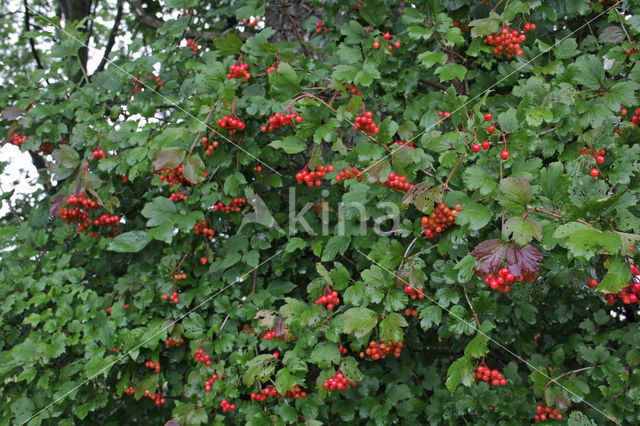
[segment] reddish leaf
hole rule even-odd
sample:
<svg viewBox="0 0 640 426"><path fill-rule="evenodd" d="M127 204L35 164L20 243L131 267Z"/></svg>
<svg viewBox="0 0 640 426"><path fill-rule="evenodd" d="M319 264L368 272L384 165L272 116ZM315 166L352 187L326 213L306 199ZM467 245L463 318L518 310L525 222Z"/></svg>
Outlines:
<svg viewBox="0 0 640 426"><path fill-rule="evenodd" d="M530 277L538 273L539 271L538 262L542 260L543 258L542 254L534 247L530 245L521 248L513 244L507 251L507 259L510 271L516 276L523 275Z"/></svg>
<svg viewBox="0 0 640 426"><path fill-rule="evenodd" d="M503 266L505 257L507 253L508 244L499 239L494 239L481 242L470 254L477 259L475 266L476 272L485 275L489 274L491 272L496 272Z"/></svg>
<svg viewBox="0 0 640 426"><path fill-rule="evenodd" d="M49 213L51 217L52 216L56 215L64 203L66 197L62 194L56 194L51 200L51 205Z"/></svg>
<svg viewBox="0 0 640 426"><path fill-rule="evenodd" d="M282 338L285 334L284 319L282 316L278 316L276 320L274 329L273 330L276 336L276 338Z"/></svg>
<svg viewBox="0 0 640 426"><path fill-rule="evenodd" d="M183 160L185 155L184 151L177 149L166 149L160 151L153 154L154 161L153 162L153 166L155 170L158 170L166 167L170 168L174 168L179 166Z"/></svg>

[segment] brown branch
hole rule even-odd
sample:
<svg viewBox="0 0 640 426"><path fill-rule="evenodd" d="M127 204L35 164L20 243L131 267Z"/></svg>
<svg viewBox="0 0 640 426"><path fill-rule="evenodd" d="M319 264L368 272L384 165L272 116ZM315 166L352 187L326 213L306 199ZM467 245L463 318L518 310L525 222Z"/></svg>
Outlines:
<svg viewBox="0 0 640 426"><path fill-rule="evenodd" d="M468 154L464 153L459 158L457 162L446 180L443 185L442 192L443 195L445 191L448 187L448 184L454 173L460 164L461 162L467 155Z"/></svg>
<svg viewBox="0 0 640 426"><path fill-rule="evenodd" d="M279 0L281 7L285 13L292 25L295 31L297 37L302 47L308 56L312 55L310 51L304 42L304 41L301 34L295 21L289 12L284 3L283 0Z"/></svg>
<svg viewBox="0 0 640 426"><path fill-rule="evenodd" d="M466 288L466 286L462 286L467 302L472 312L476 322L478 326L478 330L480 329L481 325L478 316L475 311L468 295Z"/></svg>
<svg viewBox="0 0 640 426"><path fill-rule="evenodd" d="M103 71L107 63L109 54L110 54L115 42L116 37L118 32L118 28L122 18L123 12L123 0L118 0L117 7L117 12L113 26L110 32L103 56L101 61L94 73L95 74Z"/></svg>
<svg viewBox="0 0 640 426"><path fill-rule="evenodd" d="M421 82L428 85L443 91L447 91L447 87L443 85L424 78L421 78L420 81Z"/></svg>
<svg viewBox="0 0 640 426"><path fill-rule="evenodd" d="M44 68L40 60L39 55L37 51L33 37L28 38L32 54L36 62L39 69L44 69ZM24 24L25 32L30 32L30 17L29 8L27 0L24 0L23 5L24 3L25 9Z"/></svg>

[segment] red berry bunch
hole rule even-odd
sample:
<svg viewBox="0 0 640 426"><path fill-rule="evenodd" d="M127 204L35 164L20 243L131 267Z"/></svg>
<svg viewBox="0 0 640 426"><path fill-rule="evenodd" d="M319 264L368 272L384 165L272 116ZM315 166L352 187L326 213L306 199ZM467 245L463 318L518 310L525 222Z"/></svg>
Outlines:
<svg viewBox="0 0 640 426"><path fill-rule="evenodd" d="M145 363L145 367L149 368L154 369L156 373L159 373L160 371L160 364L159 362L151 361L146 361Z"/></svg>
<svg viewBox="0 0 640 426"><path fill-rule="evenodd" d="M99 206L98 202L90 199L84 194L75 195L71 194L67 199L66 203L72 207L64 207L60 209L59 215L65 222L78 224L77 232L81 233L87 230L90 225L101 226L109 226L114 227L118 225L120 218L117 216L103 214L94 220L90 220L88 211L97 209ZM92 237L99 237L93 232L89 234ZM114 236L117 235L117 231L113 231L110 235Z"/></svg>
<svg viewBox="0 0 640 426"><path fill-rule="evenodd" d="M503 27L500 33L496 33L488 35L485 42L491 46L495 46L494 51L495 56L499 58L506 53L507 58L512 59L513 55L522 56L523 52L520 47L520 44L526 40L526 36L524 33L517 30L513 30L508 27ZM531 25L530 23L529 29L531 29Z"/></svg>
<svg viewBox="0 0 640 426"><path fill-rule="evenodd" d="M406 292L412 300L421 299L425 298L424 297L423 289L419 288L415 289L415 288L409 285L408 285L404 287L405 294Z"/></svg>
<svg viewBox="0 0 640 426"><path fill-rule="evenodd" d="M637 126L640 121L640 108L639 108L634 112L636 113L632 116L631 121L634 126Z"/></svg>
<svg viewBox="0 0 640 426"><path fill-rule="evenodd" d="M536 29L536 25L537 24L533 23L526 22L524 26L523 31L525 33L527 33Z"/></svg>
<svg viewBox="0 0 640 426"><path fill-rule="evenodd" d="M475 382L483 381L488 383L494 386L504 386L507 384L507 380L503 376L497 369L492 370L485 365L482 364L477 367L475 374Z"/></svg>
<svg viewBox="0 0 640 426"><path fill-rule="evenodd" d="M635 265L630 265L632 277L628 282L628 284L617 293L609 293L604 296L608 304L612 305L618 300L622 300L624 304L640 303L640 272Z"/></svg>
<svg viewBox="0 0 640 426"><path fill-rule="evenodd" d="M187 47L191 48L193 52L194 55L197 55L199 46L192 38L188 38L187 41Z"/></svg>
<svg viewBox="0 0 640 426"><path fill-rule="evenodd" d="M169 300L175 303L175 304L179 303L179 300L178 293L174 291L171 295L171 296L166 295L168 294L163 294L162 297L163 300Z"/></svg>
<svg viewBox="0 0 640 426"><path fill-rule="evenodd" d="M219 202L213 206L214 211L220 211L224 213L240 212L243 206L247 201L243 198L233 198L228 205L223 202Z"/></svg>
<svg viewBox="0 0 640 426"><path fill-rule="evenodd" d="M353 84L349 83L347 87L347 88L353 95L360 96L361 94L361 92L357 90L357 89Z"/></svg>
<svg viewBox="0 0 640 426"><path fill-rule="evenodd" d="M207 150L205 152L206 156L210 156L213 152L219 145L219 142L216 140L210 143L208 137L206 137L206 136L202 138L202 142L203 146Z"/></svg>
<svg viewBox="0 0 640 426"><path fill-rule="evenodd" d="M117 347L119 348L113 347L111 350L112 354L114 352L118 352L122 351L122 347Z"/></svg>
<svg viewBox="0 0 640 426"><path fill-rule="evenodd" d="M229 410L233 411L236 409L236 405L235 404L231 404L225 399L224 398L220 404L220 405L222 409L225 413L229 411Z"/></svg>
<svg viewBox="0 0 640 426"><path fill-rule="evenodd" d="M14 145L20 147L22 143L26 141L29 138L26 136L21 136L16 133L14 133L11 137L11 138L10 142Z"/></svg>
<svg viewBox="0 0 640 426"><path fill-rule="evenodd" d="M421 220L422 227L425 228L425 236L429 239L433 239L438 234L444 231L448 227L454 225L455 217L460 210L460 204L456 205L453 210L449 208L444 204L440 203L429 216L423 216Z"/></svg>
<svg viewBox="0 0 640 426"><path fill-rule="evenodd" d="M271 132L275 129L289 125L293 126L294 119L296 123L301 123L304 119L296 112L292 110L290 113L277 113L269 117L268 122L268 126L261 126L261 131L264 132L268 131Z"/></svg>
<svg viewBox="0 0 640 426"><path fill-rule="evenodd" d="M345 377L339 370L335 375L327 380L323 383L323 387L331 391L338 389L344 392L347 392L348 387L352 386L356 386L357 383L352 382Z"/></svg>
<svg viewBox="0 0 640 426"><path fill-rule="evenodd" d="M97 149L92 152L92 155L93 159L102 159L106 158L106 156L103 150L101 149Z"/></svg>
<svg viewBox="0 0 640 426"><path fill-rule="evenodd" d="M637 52L639 50L636 48L633 48L625 50L626 55L628 56L632 55L632 54Z"/></svg>
<svg viewBox="0 0 640 426"><path fill-rule="evenodd" d="M234 135L235 131L239 131L244 130L245 124L233 113L228 116L224 116L216 121L217 125L224 129L228 129L228 135Z"/></svg>
<svg viewBox="0 0 640 426"><path fill-rule="evenodd" d="M388 46L388 50L389 54L390 54L395 46L396 49L400 48L401 44L400 43L395 36L393 36L389 33L387 32L383 34L383 38L387 44ZM374 49L378 49L380 47L380 43L377 39L373 44ZM391 44L391 38L396 39L395 43Z"/></svg>
<svg viewBox="0 0 640 426"><path fill-rule="evenodd" d="M377 183L390 189L394 191L401 191L406 192L410 190L414 185L407 182L407 177L394 173L390 173L387 179L384 183L381 183L379 179Z"/></svg>
<svg viewBox="0 0 640 426"><path fill-rule="evenodd" d="M348 352L346 348L341 344L340 346L339 344L339 351L341 355L346 355Z"/></svg>
<svg viewBox="0 0 640 426"><path fill-rule="evenodd" d="M115 227L119 224L120 220L119 216L114 215L102 214L92 222L96 226L111 227Z"/></svg>
<svg viewBox="0 0 640 426"><path fill-rule="evenodd" d="M245 83L250 79L251 75L248 71L249 65L239 60L236 64L230 66L230 69L227 75L227 79L231 80L232 79L243 79Z"/></svg>
<svg viewBox="0 0 640 426"><path fill-rule="evenodd" d="M538 405L536 408L536 413L534 417L535 421L544 421L548 419L556 419L561 420L563 417L561 413L557 410L551 407L549 407Z"/></svg>
<svg viewBox="0 0 640 426"><path fill-rule="evenodd" d="M183 272L182 272L178 274L173 274L173 279L177 281L184 280L186 280L188 275ZM170 274L169 276L171 276Z"/></svg>
<svg viewBox="0 0 640 426"><path fill-rule="evenodd" d="M250 22L249 22L246 18L242 20L242 23L246 25L250 28L252 28L256 26L259 22L259 19L255 19Z"/></svg>
<svg viewBox="0 0 640 426"><path fill-rule="evenodd" d="M291 399L295 399L306 398L307 393L303 391L297 383L293 389L287 389L284 396L283 396L276 390L275 386L268 386L264 389L257 393L252 393L250 397L252 400L261 401L265 401L268 397L272 399L277 398Z"/></svg>
<svg viewBox="0 0 640 426"><path fill-rule="evenodd" d="M373 134L378 134L380 130L377 125L373 120L371 111L366 111L361 114L355 118L355 122L354 126L355 130L361 130L369 136Z"/></svg>
<svg viewBox="0 0 640 426"><path fill-rule="evenodd" d="M411 316L415 318L419 317L418 316L418 311L410 308L407 308L405 311L405 315L407 316Z"/></svg>
<svg viewBox="0 0 640 426"><path fill-rule="evenodd" d="M156 393L152 394L148 391L150 390L145 390L144 396L151 398L151 399L155 400L155 404L159 406L165 403L165 400L160 393Z"/></svg>
<svg viewBox="0 0 640 426"><path fill-rule="evenodd" d="M184 343L184 339L182 338L179 339L181 340L174 340L170 335L164 343L165 348L169 349L167 348L177 347Z"/></svg>
<svg viewBox="0 0 640 426"><path fill-rule="evenodd" d="M369 343L369 347L365 351L360 353L360 357L364 358L365 354L373 360L385 359L388 355L393 354L397 359L401 355L401 351L403 346L403 342L395 342L390 340L386 343L382 342L377 342L373 341Z"/></svg>
<svg viewBox="0 0 640 426"><path fill-rule="evenodd" d="M395 143L394 141L394 145L405 146L409 147L410 148L415 149L413 142L396 141Z"/></svg>
<svg viewBox="0 0 640 426"><path fill-rule="evenodd" d="M161 77L156 77L152 74L151 74L144 78L147 79L153 79L156 81L158 88L162 87L164 84L160 78Z"/></svg>
<svg viewBox="0 0 640 426"><path fill-rule="evenodd" d="M175 168L164 168L156 170L154 173L160 175L160 180L167 182L170 187L181 184L190 185L190 182L185 179L182 173L183 167L182 163Z"/></svg>
<svg viewBox="0 0 640 426"><path fill-rule="evenodd" d="M175 192L170 195L169 199L174 202L185 201L188 197L186 194L178 193L179 192Z"/></svg>
<svg viewBox="0 0 640 426"><path fill-rule="evenodd" d="M274 339L282 341L295 341L296 337L290 333L288 329L285 328L282 333L278 333L274 330L270 330L264 334L264 340L269 340Z"/></svg>
<svg viewBox="0 0 640 426"><path fill-rule="evenodd" d="M139 77L134 77L132 80L133 82L136 86L133 91L132 93L135 94L139 92L146 87L145 83L142 82ZM152 74L150 74L144 79L153 79L156 81L158 88L160 88L165 84L161 81L160 77L156 77Z"/></svg>
<svg viewBox="0 0 640 426"><path fill-rule="evenodd" d="M306 183L308 187L319 186L321 185L321 179L325 177L326 174L334 171L334 166L330 165L328 166L321 165L314 171L307 171L306 167L301 171L296 174L297 183L301 184Z"/></svg>
<svg viewBox="0 0 640 426"><path fill-rule="evenodd" d="M195 361L203 363L207 366L211 366L211 361L210 356L209 354L204 352L205 351L201 348L196 351L196 352L194 356Z"/></svg>
<svg viewBox="0 0 640 426"><path fill-rule="evenodd" d="M214 238L213 237L215 233L211 228L208 228L208 225L206 220L202 220L204 221L197 222L195 226L194 227L194 232L196 235L200 234L205 238L210 240Z"/></svg>
<svg viewBox="0 0 640 426"><path fill-rule="evenodd" d="M448 111L438 111L438 113L437 113L439 117L443 118L440 122L441 125L444 124L444 120L449 118L451 117L451 113Z"/></svg>
<svg viewBox="0 0 640 426"><path fill-rule="evenodd" d="M329 29L323 24L324 23L320 21L316 23L316 32L317 34L328 33L329 31Z"/></svg>
<svg viewBox="0 0 640 426"><path fill-rule="evenodd" d="M318 298L314 303L318 306L323 305L329 310L333 310L335 306L336 306L340 303L340 299L338 298L338 294L336 291L332 291L328 285L324 290L321 297Z"/></svg>
<svg viewBox="0 0 640 426"><path fill-rule="evenodd" d="M338 173L338 174L335 178L338 183L343 183L344 180L347 180L357 178L358 182L361 182L363 177L362 178L362 173L355 167L351 168L353 169L346 168Z"/></svg>
<svg viewBox="0 0 640 426"><path fill-rule="evenodd" d="M223 377L223 375L213 374L210 379L206 380L205 383L205 392L210 392L216 380Z"/></svg>
<svg viewBox="0 0 640 426"><path fill-rule="evenodd" d="M136 390L136 387L134 386L130 386L126 388L123 391L124 394L131 395L135 394Z"/></svg>
<svg viewBox="0 0 640 426"><path fill-rule="evenodd" d="M490 273L483 280L485 284L495 290L497 290L503 293L510 293L510 286L515 283L522 282L526 282L533 283L538 274L538 272L530 276L527 276L523 274L517 277L512 273L508 267L501 268L497 274Z"/></svg>

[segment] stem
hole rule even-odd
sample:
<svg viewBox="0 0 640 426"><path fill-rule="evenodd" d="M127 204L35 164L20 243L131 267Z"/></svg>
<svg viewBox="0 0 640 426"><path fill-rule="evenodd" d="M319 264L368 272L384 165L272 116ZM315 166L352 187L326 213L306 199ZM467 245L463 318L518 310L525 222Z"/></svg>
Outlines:
<svg viewBox="0 0 640 426"><path fill-rule="evenodd" d="M596 367L598 366L589 366L591 367L586 367L579 369L570 371L563 374L553 379L548 381L546 385L544 391L545 389L545 392L549 385L570 374L576 373L588 370Z"/></svg>
<svg viewBox="0 0 640 426"><path fill-rule="evenodd" d="M459 158L457 162L446 180L443 185L442 192L440 193L444 194L445 190L448 189L448 184L454 173L461 162L467 155L465 151Z"/></svg>
<svg viewBox="0 0 640 426"><path fill-rule="evenodd" d="M301 45L301 46L305 51L308 56L311 56L311 52L305 44L301 34L295 21L291 15L290 14L283 1L279 0L281 6L283 10L287 16L293 27L295 31L297 37Z"/></svg>
<svg viewBox="0 0 640 426"><path fill-rule="evenodd" d="M475 311L472 304L467 292L466 287L467 286L462 286L467 302L472 312L479 329L481 326L478 316Z"/></svg>
<svg viewBox="0 0 640 426"><path fill-rule="evenodd" d="M418 237L415 237L408 246L403 256L403 259L399 267L398 266L398 270L401 269L404 264L408 258L409 253L418 239Z"/></svg>
<svg viewBox="0 0 640 426"><path fill-rule="evenodd" d="M189 158L192 154L194 148L200 138L201 134L201 132L199 132L196 137L190 148L188 154ZM207 125L207 123L215 110L217 105L219 101L216 101L214 105L209 112L206 118L205 119L204 124Z"/></svg>

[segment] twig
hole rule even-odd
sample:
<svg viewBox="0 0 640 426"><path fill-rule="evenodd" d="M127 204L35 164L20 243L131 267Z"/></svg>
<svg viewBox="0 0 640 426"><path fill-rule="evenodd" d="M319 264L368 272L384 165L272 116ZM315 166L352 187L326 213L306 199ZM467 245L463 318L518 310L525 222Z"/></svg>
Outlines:
<svg viewBox="0 0 640 426"><path fill-rule="evenodd" d="M77 57L78 63L79 65L86 83L89 84L89 79L86 71L79 56Z"/></svg>
<svg viewBox="0 0 640 426"><path fill-rule="evenodd" d="M546 130L536 134L535 136L538 137L552 132L558 129L560 127L558 126L554 126L553 128L549 129Z"/></svg>
<svg viewBox="0 0 640 426"><path fill-rule="evenodd" d="M199 132L193 142L189 150L188 155L190 157L201 135L201 132ZM204 123L206 126L210 118L215 110L219 100L214 103L214 104L204 121Z"/></svg>
<svg viewBox="0 0 640 426"><path fill-rule="evenodd" d="M481 325L478 316L475 311L468 295L466 288L466 286L462 286L467 302L472 312L479 329L480 329Z"/></svg>
<svg viewBox="0 0 640 426"><path fill-rule="evenodd" d="M279 0L281 7L291 23L295 31L297 37L301 45L301 46L305 51L307 55L311 56L311 52L310 51L304 42L304 41L296 23L292 16L290 14L283 1Z"/></svg>
<svg viewBox="0 0 640 426"><path fill-rule="evenodd" d="M570 371L563 374L553 379L548 381L545 387L545 392L549 385L570 374L576 373L588 370L597 367L597 364L596 366L592 366L586 367L579 369Z"/></svg>
<svg viewBox="0 0 640 426"><path fill-rule="evenodd" d="M255 269L253 274L253 278L251 294L254 294L256 290L257 278L257 269Z"/></svg>
<svg viewBox="0 0 640 426"><path fill-rule="evenodd" d="M44 69L44 68L40 60L39 55L37 51L33 37L29 37L29 42L32 53L39 69ZM25 32L30 32L30 19L29 8L27 0L24 0L25 11L24 22Z"/></svg>
<svg viewBox="0 0 640 426"><path fill-rule="evenodd" d="M406 261L411 250L418 239L418 237L415 237L408 246L403 256L402 262L398 268L398 270L400 270Z"/></svg>
<svg viewBox="0 0 640 426"><path fill-rule="evenodd" d="M22 220L21 218L11 204L10 199L9 197L7 200L7 203L11 211L18 221L18 223L22 224ZM4 196L5 192L0 185L0 191Z"/></svg>
<svg viewBox="0 0 640 426"><path fill-rule="evenodd" d="M442 190L442 194L444 194L445 190L448 189L448 184L454 173L461 162L467 155L467 153L463 153L459 158L457 162L453 168L445 182L444 182Z"/></svg>
<svg viewBox="0 0 640 426"><path fill-rule="evenodd" d="M115 43L115 40L118 32L118 28L122 18L123 12L123 0L118 0L117 7L117 12L113 26L109 34L108 40L105 49L102 59L94 74L103 71L107 63L108 57Z"/></svg>

